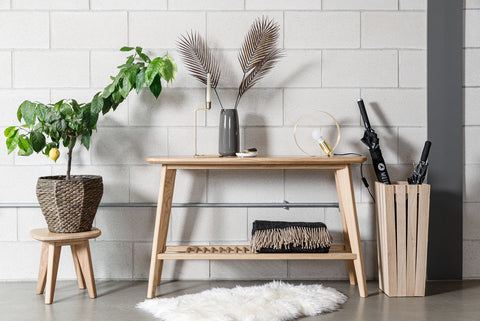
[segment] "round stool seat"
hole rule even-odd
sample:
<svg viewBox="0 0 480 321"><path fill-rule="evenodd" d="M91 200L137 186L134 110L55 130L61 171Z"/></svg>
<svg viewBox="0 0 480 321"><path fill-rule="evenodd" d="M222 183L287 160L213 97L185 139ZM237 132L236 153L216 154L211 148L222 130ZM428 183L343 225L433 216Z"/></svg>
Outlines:
<svg viewBox="0 0 480 321"><path fill-rule="evenodd" d="M34 229L30 231L30 236L38 241L54 243L57 242L80 241L85 240L96 238L101 235L101 231L97 228L93 227L91 231L80 232L76 233L55 233L51 232L46 228Z"/></svg>

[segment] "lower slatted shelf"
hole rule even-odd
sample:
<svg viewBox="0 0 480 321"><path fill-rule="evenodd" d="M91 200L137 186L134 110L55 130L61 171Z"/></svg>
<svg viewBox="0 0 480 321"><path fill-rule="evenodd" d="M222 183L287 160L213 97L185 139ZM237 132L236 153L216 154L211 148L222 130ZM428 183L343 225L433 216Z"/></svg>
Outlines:
<svg viewBox="0 0 480 321"><path fill-rule="evenodd" d="M356 254L345 252L345 247L342 245L333 245L328 253L251 253L249 245L217 245L215 246L167 246L165 253L157 254L157 258L162 260L166 259L184 260L271 260L286 259L295 260L352 260L356 259Z"/></svg>

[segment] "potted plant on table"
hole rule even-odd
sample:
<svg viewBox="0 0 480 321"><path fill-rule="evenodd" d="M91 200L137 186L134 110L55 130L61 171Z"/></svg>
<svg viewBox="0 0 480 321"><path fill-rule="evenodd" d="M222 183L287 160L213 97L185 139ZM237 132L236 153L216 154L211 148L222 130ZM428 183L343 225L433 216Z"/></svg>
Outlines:
<svg viewBox="0 0 480 321"><path fill-rule="evenodd" d="M46 104L26 100L18 107L17 118L21 125L8 127L3 134L7 137L6 143L9 154L17 148L19 156L27 156L40 152L56 161L60 154L59 149L61 145L68 148L68 157L66 175L39 177L37 184L37 197L46 220L50 232L78 232L90 230L99 204L103 194L103 182L101 176L89 175L71 175L71 165L73 149L78 142L88 150L90 146L90 139L96 127L100 114L105 114L116 109L134 89L138 93L146 86L157 99L162 89L161 78L170 83L175 77L177 67L173 58L168 55L151 59L146 55L140 47L122 47L120 51L133 51L132 55L128 56L125 63L119 67L119 72L115 77L111 77L112 82L101 92L96 93L90 102L80 103L73 99L63 100L50 104Z"/></svg>

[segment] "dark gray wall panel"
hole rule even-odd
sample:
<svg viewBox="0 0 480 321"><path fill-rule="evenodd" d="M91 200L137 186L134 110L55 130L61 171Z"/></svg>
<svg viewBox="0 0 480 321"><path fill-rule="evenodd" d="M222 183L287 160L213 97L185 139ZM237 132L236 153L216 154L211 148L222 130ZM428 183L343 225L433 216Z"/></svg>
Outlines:
<svg viewBox="0 0 480 321"><path fill-rule="evenodd" d="M461 279L463 259L462 253L463 241L462 221L463 181L463 95L462 91L463 73L463 0L429 0L427 12L428 21L427 34L427 62L428 136L432 143L428 181L431 185L431 200L428 257L428 270L427 275L429 279Z"/></svg>

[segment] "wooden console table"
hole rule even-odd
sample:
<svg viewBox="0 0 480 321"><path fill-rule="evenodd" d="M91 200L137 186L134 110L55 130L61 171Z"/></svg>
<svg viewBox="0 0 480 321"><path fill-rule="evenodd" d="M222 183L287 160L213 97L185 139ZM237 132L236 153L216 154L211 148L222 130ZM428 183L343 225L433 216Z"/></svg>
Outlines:
<svg viewBox="0 0 480 321"><path fill-rule="evenodd" d="M164 259L232 260L275 260L279 259L300 260L347 260L350 284L354 285L358 283L359 292L361 297L367 297L366 283L360 237L352 182L350 165L364 162L366 157L346 157L337 156L333 157L263 157L247 158L225 157L216 158L172 157L148 157L147 161L152 164L161 164L162 166L154 232L147 298L153 298L156 294L156 288L160 283L163 264ZM177 169L199 170L218 169L234 170L249 169L307 169L334 170L340 211L342 222L345 245L333 245L329 253L287 253L283 254L261 253L251 253L249 246L234 246L230 245L220 246L166 246L166 242L173 196L175 179Z"/></svg>

